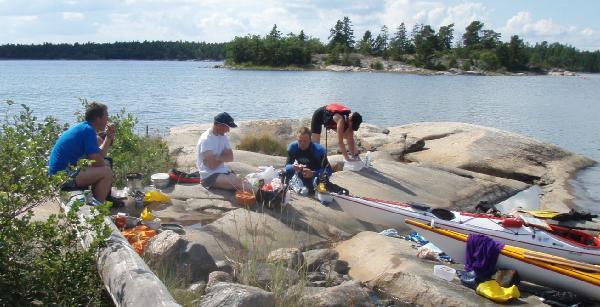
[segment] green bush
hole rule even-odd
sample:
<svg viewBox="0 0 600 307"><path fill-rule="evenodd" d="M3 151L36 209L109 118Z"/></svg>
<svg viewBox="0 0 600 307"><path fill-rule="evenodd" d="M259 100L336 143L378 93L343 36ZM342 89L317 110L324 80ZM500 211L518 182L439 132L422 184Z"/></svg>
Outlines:
<svg viewBox="0 0 600 307"><path fill-rule="evenodd" d="M377 61L375 62L370 64L370 67L373 69L378 70L382 70L384 69L384 65L379 61Z"/></svg>
<svg viewBox="0 0 600 307"><path fill-rule="evenodd" d="M258 136L252 135L245 135L240 142L238 146L237 144L237 149L255 152L271 155L283 156L287 156L287 146L271 136L267 135Z"/></svg>
<svg viewBox="0 0 600 307"><path fill-rule="evenodd" d="M491 70L495 70L499 68L500 64L500 63L495 52L493 51L484 51L479 55L479 59L483 62L485 69Z"/></svg>
<svg viewBox="0 0 600 307"><path fill-rule="evenodd" d="M463 61L462 65L462 69L466 71L467 71L471 70L472 64L470 59L467 59Z"/></svg>
<svg viewBox="0 0 600 307"><path fill-rule="evenodd" d="M59 195L59 187L66 178L62 175L49 177L47 165L49 153L58 135L63 129L53 117L38 121L29 108L23 105L19 114L15 116L8 116L12 102L6 101L7 111L0 127L0 189L0 306L16 306L36 304L47 305L104 305L109 303L102 298L103 285L97 272L95 259L96 251L107 235L107 230L102 221L106 212L106 207L84 225L75 213L77 206L67 214L53 215L44 222L32 221L32 209L50 200L56 201ZM96 234L96 239L87 249L83 249L77 234L84 231L90 231Z"/></svg>

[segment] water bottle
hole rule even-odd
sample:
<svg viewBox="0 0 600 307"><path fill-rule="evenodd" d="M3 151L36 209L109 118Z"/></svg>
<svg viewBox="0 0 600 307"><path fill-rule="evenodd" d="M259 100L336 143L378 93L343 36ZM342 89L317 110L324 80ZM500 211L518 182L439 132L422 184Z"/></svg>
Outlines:
<svg viewBox="0 0 600 307"><path fill-rule="evenodd" d="M366 155L365 156L364 164L367 168L371 166L370 164L371 162L371 157L372 153L371 151L367 151Z"/></svg>

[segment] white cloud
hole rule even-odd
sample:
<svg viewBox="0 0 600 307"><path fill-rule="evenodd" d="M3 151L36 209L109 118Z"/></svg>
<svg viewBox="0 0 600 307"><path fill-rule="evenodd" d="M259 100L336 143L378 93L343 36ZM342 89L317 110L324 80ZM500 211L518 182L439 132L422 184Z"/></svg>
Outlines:
<svg viewBox="0 0 600 307"><path fill-rule="evenodd" d="M553 42L558 42L575 46L582 49L595 50L600 49L600 36L598 32L594 31L590 28L580 29L575 26L565 25L557 23L551 18L535 19L530 12L521 11L507 20L506 23L500 30L504 35L505 39L513 35L518 35L526 41L532 43L544 41Z"/></svg>
<svg viewBox="0 0 600 307"><path fill-rule="evenodd" d="M60 1L42 0L0 1L0 23L4 29L0 33L0 42L53 42L139 40L185 40L223 42L240 35L255 34L266 35L275 23L282 33L303 31L326 42L331 28L337 20L347 16L351 19L356 39L360 38L366 29L376 33L386 24L391 32L403 21L410 32L414 24L428 24L437 30L440 26L455 23L455 37L458 41L467 24L475 20L483 21L485 28L499 31L505 40L515 33L521 35L526 41L543 39L570 43L582 48L600 45L599 29L578 27L560 24L551 18L537 19L529 12L519 12L507 20L492 24L494 9L474 0L468 0L453 5L441 0L264 0L260 1L218 0L67 0Z"/></svg>
<svg viewBox="0 0 600 307"><path fill-rule="evenodd" d="M80 20L84 19L84 14L77 12L62 12L62 18L65 20Z"/></svg>

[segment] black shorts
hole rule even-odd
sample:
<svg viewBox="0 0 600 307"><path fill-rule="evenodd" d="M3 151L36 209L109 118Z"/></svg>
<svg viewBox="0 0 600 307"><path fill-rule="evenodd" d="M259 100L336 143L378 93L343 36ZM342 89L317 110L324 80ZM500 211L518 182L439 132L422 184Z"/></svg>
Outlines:
<svg viewBox="0 0 600 307"><path fill-rule="evenodd" d="M324 121L325 111L325 106L318 108L313 114L311 122L311 132L317 134L321 134Z"/></svg>

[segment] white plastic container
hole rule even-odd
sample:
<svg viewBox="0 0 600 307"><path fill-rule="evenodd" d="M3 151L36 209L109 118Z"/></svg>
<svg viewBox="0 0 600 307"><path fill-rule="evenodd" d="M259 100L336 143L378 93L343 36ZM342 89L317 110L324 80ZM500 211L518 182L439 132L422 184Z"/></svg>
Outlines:
<svg viewBox="0 0 600 307"><path fill-rule="evenodd" d="M365 165L363 161L357 160L353 161L344 161L344 165L343 170L356 171L356 172L361 170Z"/></svg>
<svg viewBox="0 0 600 307"><path fill-rule="evenodd" d="M447 281L452 281L456 275L456 270L450 267L443 265L434 265L434 275Z"/></svg>
<svg viewBox="0 0 600 307"><path fill-rule="evenodd" d="M327 192L323 193L317 191L315 192L318 199L322 204L328 204L332 202L333 201L333 197L328 193Z"/></svg>
<svg viewBox="0 0 600 307"><path fill-rule="evenodd" d="M169 184L169 175L166 173L156 173L151 176L151 180L154 186L159 189L167 187Z"/></svg>
<svg viewBox="0 0 600 307"><path fill-rule="evenodd" d="M153 219L155 220L149 221L142 221L142 225L143 224L147 226L152 229L157 230L161 227L161 220L158 218Z"/></svg>

